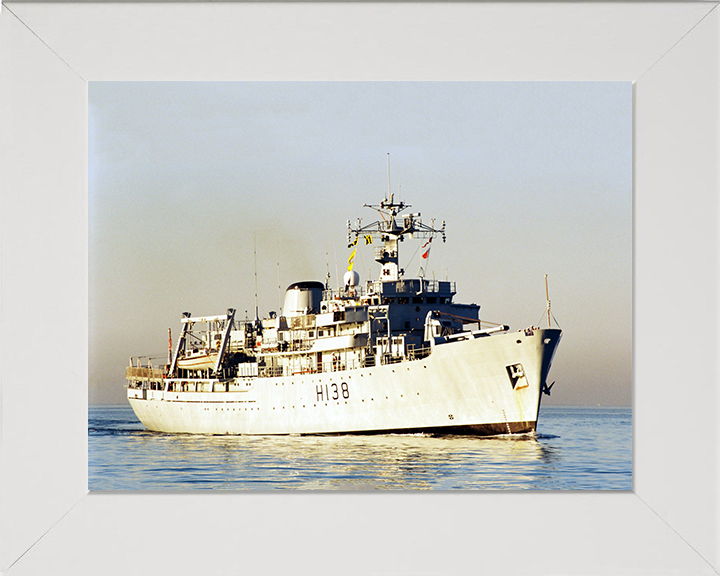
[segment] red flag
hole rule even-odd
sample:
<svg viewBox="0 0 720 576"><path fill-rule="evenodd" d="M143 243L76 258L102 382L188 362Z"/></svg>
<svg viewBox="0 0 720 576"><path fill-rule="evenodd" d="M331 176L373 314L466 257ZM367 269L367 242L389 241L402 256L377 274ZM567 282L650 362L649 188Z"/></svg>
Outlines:
<svg viewBox="0 0 720 576"><path fill-rule="evenodd" d="M428 257L431 246L427 247L429 246L432 241L433 237L430 237L428 241L422 245L421 249L422 248L428 247L427 249L422 255L423 260L428 258Z"/></svg>

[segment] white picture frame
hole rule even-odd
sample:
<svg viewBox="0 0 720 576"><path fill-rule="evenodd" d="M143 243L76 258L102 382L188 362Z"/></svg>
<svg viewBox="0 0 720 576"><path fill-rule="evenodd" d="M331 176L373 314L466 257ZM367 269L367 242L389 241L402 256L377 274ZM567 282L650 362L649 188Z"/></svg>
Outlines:
<svg viewBox="0 0 720 576"><path fill-rule="evenodd" d="M237 3L124 4L7 2L0 13L0 193L0 362L2 426L0 494L0 570L8 574L237 574L241 573L399 575L480 574L717 574L720 570L720 464L717 324L719 67L717 2L613 3L303 4ZM632 493L304 493L120 494L87 492L87 81L132 79L513 80L625 80L634 82L634 442Z"/></svg>

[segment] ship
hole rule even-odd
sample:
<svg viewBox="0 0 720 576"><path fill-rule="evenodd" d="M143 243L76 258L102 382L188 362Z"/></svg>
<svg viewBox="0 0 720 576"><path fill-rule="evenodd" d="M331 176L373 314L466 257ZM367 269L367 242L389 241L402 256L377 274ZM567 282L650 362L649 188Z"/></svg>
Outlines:
<svg viewBox="0 0 720 576"><path fill-rule="evenodd" d="M546 295L548 327L531 326L514 331L509 326L480 320L480 305L455 303L456 283L427 278L422 266L415 278L408 278L400 266L399 245L406 239L422 242L422 257L426 259L433 240L446 240L445 224L424 223L420 213L408 213L410 206L389 192L378 205L364 204L380 216L368 225L348 223L348 249L352 249L343 283L331 289L329 272L324 281L303 281L290 284L285 293L283 308L260 319L256 309L255 319L237 319L233 307L216 316L195 316L182 312L180 333L174 345L169 335L167 359L160 366L145 357L131 358L126 371L128 401L141 423L152 432L227 435L452 434L478 436L536 434L542 396L553 387L546 382L563 331L550 325L550 302ZM352 264L359 244L372 251L379 266L379 276L362 284Z"/></svg>

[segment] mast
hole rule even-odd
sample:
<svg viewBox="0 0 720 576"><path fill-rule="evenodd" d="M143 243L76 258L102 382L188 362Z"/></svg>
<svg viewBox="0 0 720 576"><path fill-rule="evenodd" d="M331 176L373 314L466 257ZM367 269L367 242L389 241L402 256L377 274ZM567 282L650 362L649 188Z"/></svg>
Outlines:
<svg viewBox="0 0 720 576"><path fill-rule="evenodd" d="M420 239L431 238L439 234L446 241L444 220L441 228L436 228L433 221L431 226L422 223L420 212L402 215L401 213L412 206L401 201L395 202L393 194L389 192L389 198L381 201L379 205L364 204L364 207L369 207L379 212L381 219L364 226L359 218L354 228L348 221L348 243L350 248L361 234L366 238L366 244L371 242L372 237L378 239L382 242L382 247L375 250L375 259L381 266L380 281L392 281L400 279L404 272L399 266L399 257L398 244L406 236Z"/></svg>
<svg viewBox="0 0 720 576"><path fill-rule="evenodd" d="M551 307L549 297L548 282L548 278L547 274L544 275L545 279L546 302L546 304L548 327L551 327L550 316L551 315L550 310Z"/></svg>
<svg viewBox="0 0 720 576"><path fill-rule="evenodd" d="M280 281L280 272L279 249L279 242L276 242L277 264L277 270L278 292L278 315L282 317L282 295ZM257 288L256 291L257 293Z"/></svg>
<svg viewBox="0 0 720 576"><path fill-rule="evenodd" d="M258 300L257 277L257 260L256 239L256 235L254 232L254 266L255 288L255 295L254 293L255 301L255 322L257 323L259 322L258 305Z"/></svg>
<svg viewBox="0 0 720 576"><path fill-rule="evenodd" d="M325 290L329 290L330 289L330 285L329 281L330 279L329 264L328 252L327 243L326 244L326 271L325 286Z"/></svg>

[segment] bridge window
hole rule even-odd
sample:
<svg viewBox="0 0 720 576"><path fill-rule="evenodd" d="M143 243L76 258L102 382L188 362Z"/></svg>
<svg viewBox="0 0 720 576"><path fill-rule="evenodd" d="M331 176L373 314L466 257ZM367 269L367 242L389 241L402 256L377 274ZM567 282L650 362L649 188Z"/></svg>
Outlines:
<svg viewBox="0 0 720 576"><path fill-rule="evenodd" d="M423 303L423 298L421 297L413 297L412 301L414 304Z"/></svg>
<svg viewBox="0 0 720 576"><path fill-rule="evenodd" d="M437 297L433 297L435 296L431 297L427 297L426 301L427 301L428 304L433 304L437 303Z"/></svg>

